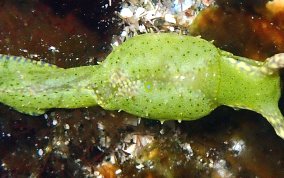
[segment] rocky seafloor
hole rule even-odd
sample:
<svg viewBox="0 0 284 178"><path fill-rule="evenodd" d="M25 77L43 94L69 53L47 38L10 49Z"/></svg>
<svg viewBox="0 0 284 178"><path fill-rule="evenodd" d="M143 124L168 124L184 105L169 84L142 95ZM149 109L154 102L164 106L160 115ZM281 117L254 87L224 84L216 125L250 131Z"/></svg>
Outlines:
<svg viewBox="0 0 284 178"><path fill-rule="evenodd" d="M162 124L158 121L140 118L121 112L104 110L99 107L84 108L68 110L62 109L54 109L41 116L29 116L18 112L4 105L0 105L0 127L1 131L0 144L0 177L150 177L262 177L284 177L284 141L276 135L270 124L260 115L251 111L237 110L227 107L220 107L204 118L194 121L167 121ZM215 45L234 54L251 58L258 60L262 60L276 53L284 52L284 8L282 1L253 0L239 1L235 0L197 1L183 1L183 10L171 9L175 16L164 16L170 12L166 11L157 17L147 16L146 12L155 6L141 6L149 1L130 0L126 2L122 1L62 0L1 0L0 5L0 53L5 54L24 56L36 60L42 60L66 68L87 65L94 65L103 60L112 50L112 45L136 34L151 31L168 31L193 35L199 35L208 40L214 40ZM134 16L140 6L144 9L142 18L135 19ZM179 7L177 1L164 1L163 7L172 7L172 3ZM192 19L202 10L194 24L190 24ZM279 105L283 113L284 102L281 97Z"/></svg>

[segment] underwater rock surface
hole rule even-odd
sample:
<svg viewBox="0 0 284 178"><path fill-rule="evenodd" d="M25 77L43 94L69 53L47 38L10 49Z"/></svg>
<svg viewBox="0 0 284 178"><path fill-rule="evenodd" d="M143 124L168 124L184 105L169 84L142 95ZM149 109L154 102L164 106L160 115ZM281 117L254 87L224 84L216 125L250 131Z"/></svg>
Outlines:
<svg viewBox="0 0 284 178"><path fill-rule="evenodd" d="M273 129L267 121L259 115L253 112L242 110L236 110L226 107L219 108L208 116L200 120L180 123L173 121L162 123L156 121L140 119L126 113L106 111L98 107L85 109L63 110L54 110L40 117L33 117L21 114L1 104L0 109L0 127L1 131L0 144L0 173L1 177L35 176L40 177L92 177L96 176L115 177L284 177L284 141L275 134ZM114 11L120 11L120 3L114 0L109 7L109 1L94 1L82 0L79 4L76 0L10 1L1 1L0 8L0 53L27 57L52 63L65 68L76 66L95 64L104 59L111 49L111 40L113 35L119 35L121 28L121 21ZM200 35L207 40L214 40L214 44L235 54L261 60L275 53L284 52L283 16L282 12L272 13L267 6L267 1L259 1L259 3L239 3L235 1L220 1L215 2L221 7L207 8L191 28L190 32L196 35ZM283 111L284 106L282 98L279 104Z"/></svg>

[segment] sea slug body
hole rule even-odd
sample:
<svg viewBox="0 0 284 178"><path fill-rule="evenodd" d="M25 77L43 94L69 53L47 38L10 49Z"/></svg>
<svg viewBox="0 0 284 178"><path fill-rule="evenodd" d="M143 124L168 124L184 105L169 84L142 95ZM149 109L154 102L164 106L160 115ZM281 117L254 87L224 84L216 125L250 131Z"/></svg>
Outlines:
<svg viewBox="0 0 284 178"><path fill-rule="evenodd" d="M278 108L278 101L280 97L280 80L278 69L283 67L284 55L279 53L263 62L257 62L250 59L232 55L215 47L212 43L197 37L185 36L173 34L143 34L128 40L118 47L99 65L65 69L40 62L34 62L24 58L4 55L0 55L0 102L10 106L23 113L38 115L42 114L51 108L71 108L86 107L98 105L108 110L122 110L138 116L164 121L169 119L182 120L189 120L198 119L208 114L218 106L223 105L252 110L261 114L270 122L279 136L284 138L284 119Z"/></svg>

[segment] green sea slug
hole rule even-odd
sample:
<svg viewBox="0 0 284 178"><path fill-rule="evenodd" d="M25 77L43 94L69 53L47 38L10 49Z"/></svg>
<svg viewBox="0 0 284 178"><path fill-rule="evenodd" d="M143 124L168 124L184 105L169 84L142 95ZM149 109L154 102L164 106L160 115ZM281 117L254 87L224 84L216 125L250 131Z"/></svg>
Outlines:
<svg viewBox="0 0 284 178"><path fill-rule="evenodd" d="M284 54L278 54L268 59L264 62L257 62L250 59L232 55L215 47L212 43L197 37L185 36L173 34L147 34L134 37L118 47L99 65L87 66L65 69L48 64L31 60L21 57L0 55L0 102L12 107L20 112L33 115L41 115L51 108L71 108L88 107L98 105L107 110L122 110L140 117L155 119L162 121L171 119L178 120L194 120L207 115L218 106L222 105L251 110L261 114L270 122L279 136L284 138L284 119L278 107L278 102L280 95L280 80L278 69L284 66Z"/></svg>

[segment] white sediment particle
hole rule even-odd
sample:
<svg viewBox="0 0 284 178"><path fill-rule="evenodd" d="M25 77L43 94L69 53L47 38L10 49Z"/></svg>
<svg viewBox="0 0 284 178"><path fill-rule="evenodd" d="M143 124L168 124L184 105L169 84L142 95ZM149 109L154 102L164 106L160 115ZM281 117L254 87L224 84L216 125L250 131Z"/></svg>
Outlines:
<svg viewBox="0 0 284 178"><path fill-rule="evenodd" d="M1 168L4 170L7 170L7 167L6 162L5 164L2 160Z"/></svg>
<svg viewBox="0 0 284 178"><path fill-rule="evenodd" d="M231 144L232 144L231 148L229 149L232 151L238 156L239 155L243 152L246 147L245 142L242 140L233 140Z"/></svg>
<svg viewBox="0 0 284 178"><path fill-rule="evenodd" d="M138 169L140 169L144 168L144 165L143 164L138 164L140 165L136 165L137 170Z"/></svg>
<svg viewBox="0 0 284 178"><path fill-rule="evenodd" d="M53 120L52 123L52 125L55 125L53 126L57 125L58 121L57 120Z"/></svg>
<svg viewBox="0 0 284 178"><path fill-rule="evenodd" d="M136 144L133 144L129 146L125 149L123 151L131 155L133 155L133 154L137 148L136 149Z"/></svg>
<svg viewBox="0 0 284 178"><path fill-rule="evenodd" d="M207 6L211 5L214 1L215 0L202 0L202 3L206 6Z"/></svg>
<svg viewBox="0 0 284 178"><path fill-rule="evenodd" d="M145 146L153 142L154 138L153 136L148 135L144 135L128 134L124 139L124 143L126 143L126 144L123 149L123 151L131 155L131 157L136 157L140 150Z"/></svg>
<svg viewBox="0 0 284 178"><path fill-rule="evenodd" d="M112 155L111 153L109 162L113 164L116 164L117 162L116 156L113 154Z"/></svg>
<svg viewBox="0 0 284 178"><path fill-rule="evenodd" d="M37 153L38 153L39 156L42 156L43 154L43 150L41 149L39 149Z"/></svg>
<svg viewBox="0 0 284 178"><path fill-rule="evenodd" d="M142 7L138 7L135 12L135 17L137 18L141 17L146 10Z"/></svg>
<svg viewBox="0 0 284 178"><path fill-rule="evenodd" d="M94 171L94 176L99 177L97 176L101 176L99 171Z"/></svg>
<svg viewBox="0 0 284 178"><path fill-rule="evenodd" d="M122 173L122 171L123 170L119 169L115 171L116 176L117 175Z"/></svg>
<svg viewBox="0 0 284 178"><path fill-rule="evenodd" d="M126 37L127 36L127 32L125 31L124 30L121 34L121 36Z"/></svg>
<svg viewBox="0 0 284 178"><path fill-rule="evenodd" d="M111 137L104 135L100 138L99 144L100 142L100 146L101 145L107 148L110 146L111 141Z"/></svg>
<svg viewBox="0 0 284 178"><path fill-rule="evenodd" d="M187 151L187 156L186 157L188 158L192 156L193 156L193 151L190 144L188 143L184 143L179 145L181 146L183 150Z"/></svg>
<svg viewBox="0 0 284 178"><path fill-rule="evenodd" d="M27 49L18 49L21 51L25 53L29 52L28 51Z"/></svg>
<svg viewBox="0 0 284 178"><path fill-rule="evenodd" d="M65 124L64 127L64 129L69 130L70 128L69 124Z"/></svg>
<svg viewBox="0 0 284 178"><path fill-rule="evenodd" d="M102 122L98 122L98 126L97 126L99 130L104 130L105 127Z"/></svg>
<svg viewBox="0 0 284 178"><path fill-rule="evenodd" d="M51 46L47 49L50 50L52 52L59 52L58 48L57 50L56 47L52 46Z"/></svg>
<svg viewBox="0 0 284 178"><path fill-rule="evenodd" d="M122 2L122 8L118 15L123 19L124 27L123 31L121 35L119 35L120 41L122 42L132 37L141 33L158 32L172 32L180 34L189 34L187 28L183 28L189 26L197 15L199 11L203 9L206 5L204 3L212 3L212 0L204 0L200 1L192 0L167 0L163 1L145 0L126 0Z"/></svg>
<svg viewBox="0 0 284 178"><path fill-rule="evenodd" d="M175 30L175 28L171 26L170 25L169 30L172 32L176 31Z"/></svg>
<svg viewBox="0 0 284 178"><path fill-rule="evenodd" d="M232 173L230 172L229 171L226 165L226 161L221 159L222 160L218 160L213 164L213 168L216 170L220 177L232 177Z"/></svg>
<svg viewBox="0 0 284 178"><path fill-rule="evenodd" d="M181 1L179 0L175 0L172 5L171 10L173 13L179 13L191 7L192 5L193 7L194 1L192 0L185 0Z"/></svg>
<svg viewBox="0 0 284 178"><path fill-rule="evenodd" d="M60 141L56 141L55 145L58 146L59 146L63 143Z"/></svg>
<svg viewBox="0 0 284 178"><path fill-rule="evenodd" d="M142 24L143 25L139 25L139 31L142 32L140 33L147 32L146 29L146 27Z"/></svg>
<svg viewBox="0 0 284 178"><path fill-rule="evenodd" d="M170 23L176 24L176 20L174 16L175 15L169 14L165 14L165 18L164 16L165 20L166 21Z"/></svg>
<svg viewBox="0 0 284 178"><path fill-rule="evenodd" d="M119 42L118 41L114 41L116 42L112 43L112 46L119 46Z"/></svg>
<svg viewBox="0 0 284 178"><path fill-rule="evenodd" d="M146 20L151 21L153 19L158 18L163 16L161 12L155 10L152 10L148 11L145 17Z"/></svg>
<svg viewBox="0 0 284 178"><path fill-rule="evenodd" d="M129 18L133 16L133 12L128 8L122 8L120 12L121 17L124 18Z"/></svg>

